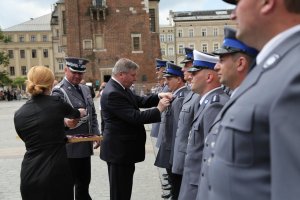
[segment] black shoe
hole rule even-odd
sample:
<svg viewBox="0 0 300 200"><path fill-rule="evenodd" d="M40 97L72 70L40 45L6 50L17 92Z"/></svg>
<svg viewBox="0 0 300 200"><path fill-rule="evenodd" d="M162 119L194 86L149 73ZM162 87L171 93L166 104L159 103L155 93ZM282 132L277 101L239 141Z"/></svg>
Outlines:
<svg viewBox="0 0 300 200"><path fill-rule="evenodd" d="M165 177L162 179L167 180L168 180L168 177Z"/></svg>
<svg viewBox="0 0 300 200"><path fill-rule="evenodd" d="M165 187L169 185L169 183L166 183L162 184L162 187Z"/></svg>
<svg viewBox="0 0 300 200"><path fill-rule="evenodd" d="M171 190L172 186L171 188L171 185L167 185L167 186L161 188L164 190Z"/></svg>
<svg viewBox="0 0 300 200"><path fill-rule="evenodd" d="M165 193L167 194L162 194L161 197L162 198L166 199L167 198L171 197L171 194L169 193Z"/></svg>

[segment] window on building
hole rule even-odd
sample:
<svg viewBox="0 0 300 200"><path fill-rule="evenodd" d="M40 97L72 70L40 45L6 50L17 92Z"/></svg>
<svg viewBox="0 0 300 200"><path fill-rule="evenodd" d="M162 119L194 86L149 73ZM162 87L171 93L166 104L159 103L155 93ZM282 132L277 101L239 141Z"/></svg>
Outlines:
<svg viewBox="0 0 300 200"><path fill-rule="evenodd" d="M156 25L154 24L156 24L155 9L149 9L150 24L150 31L152 32L156 32Z"/></svg>
<svg viewBox="0 0 300 200"><path fill-rule="evenodd" d="M96 49L100 50L98 49L104 49L104 42L103 35L95 35L95 45L94 43L95 49Z"/></svg>
<svg viewBox="0 0 300 200"><path fill-rule="evenodd" d="M43 54L44 58L48 58L48 49L43 49Z"/></svg>
<svg viewBox="0 0 300 200"><path fill-rule="evenodd" d="M189 37L194 37L194 29L189 29Z"/></svg>
<svg viewBox="0 0 300 200"><path fill-rule="evenodd" d="M10 66L9 69L10 76L15 76L15 67L14 66Z"/></svg>
<svg viewBox="0 0 300 200"><path fill-rule="evenodd" d="M35 35L31 35L30 41L32 42L36 42L36 36Z"/></svg>
<svg viewBox="0 0 300 200"><path fill-rule="evenodd" d="M206 35L207 37L207 29L206 28L202 28L201 31L201 36L205 37Z"/></svg>
<svg viewBox="0 0 300 200"><path fill-rule="evenodd" d="M161 53L163 56L166 55L166 49L165 48L161 48Z"/></svg>
<svg viewBox="0 0 300 200"><path fill-rule="evenodd" d="M168 42L173 42L174 39L172 38L174 38L173 35L174 34L168 34L167 36L168 40L167 38Z"/></svg>
<svg viewBox="0 0 300 200"><path fill-rule="evenodd" d="M194 49L195 49L195 44L189 44L189 48Z"/></svg>
<svg viewBox="0 0 300 200"><path fill-rule="evenodd" d="M61 53L63 52L63 47L59 46L58 47L58 52Z"/></svg>
<svg viewBox="0 0 300 200"><path fill-rule="evenodd" d="M141 34L131 34L132 42L132 50L135 51L142 51L141 42Z"/></svg>
<svg viewBox="0 0 300 200"><path fill-rule="evenodd" d="M21 43L25 42L25 38L24 35L20 35L19 38L19 42L23 42Z"/></svg>
<svg viewBox="0 0 300 200"><path fill-rule="evenodd" d="M59 37L59 29L56 29L56 36Z"/></svg>
<svg viewBox="0 0 300 200"><path fill-rule="evenodd" d="M169 47L168 50L168 55L173 56L174 54L174 47Z"/></svg>
<svg viewBox="0 0 300 200"><path fill-rule="evenodd" d="M213 49L214 51L218 49L219 49L219 43L214 43L213 45Z"/></svg>
<svg viewBox="0 0 300 200"><path fill-rule="evenodd" d="M178 37L183 37L183 30L179 29L178 32Z"/></svg>
<svg viewBox="0 0 300 200"><path fill-rule="evenodd" d="M23 58L24 60L25 56L25 50L20 50L20 58Z"/></svg>
<svg viewBox="0 0 300 200"><path fill-rule="evenodd" d="M218 36L218 28L213 28L213 36Z"/></svg>
<svg viewBox="0 0 300 200"><path fill-rule="evenodd" d="M59 63L59 70L62 71L63 71L64 67L64 63Z"/></svg>
<svg viewBox="0 0 300 200"><path fill-rule="evenodd" d="M13 50L8 50L8 56L11 60L12 59L14 58L14 54Z"/></svg>
<svg viewBox="0 0 300 200"><path fill-rule="evenodd" d="M206 44L202 44L202 52L207 53L208 51L208 45Z"/></svg>
<svg viewBox="0 0 300 200"><path fill-rule="evenodd" d="M63 33L64 35L67 34L66 25L66 20L65 11L62 11L62 21Z"/></svg>
<svg viewBox="0 0 300 200"><path fill-rule="evenodd" d="M49 41L48 40L48 36L47 35L43 35L42 37L42 41L45 42Z"/></svg>
<svg viewBox="0 0 300 200"><path fill-rule="evenodd" d="M92 49L92 40L83 40L83 49L89 50Z"/></svg>
<svg viewBox="0 0 300 200"><path fill-rule="evenodd" d="M26 66L21 66L21 75L27 75L27 70Z"/></svg>
<svg viewBox="0 0 300 200"><path fill-rule="evenodd" d="M160 34L160 42L165 42L165 35L164 34Z"/></svg>
<svg viewBox="0 0 300 200"><path fill-rule="evenodd" d="M184 45L180 44L178 46L178 54L184 54Z"/></svg>
<svg viewBox="0 0 300 200"><path fill-rule="evenodd" d="M37 58L37 53L36 49L32 49L32 58Z"/></svg>

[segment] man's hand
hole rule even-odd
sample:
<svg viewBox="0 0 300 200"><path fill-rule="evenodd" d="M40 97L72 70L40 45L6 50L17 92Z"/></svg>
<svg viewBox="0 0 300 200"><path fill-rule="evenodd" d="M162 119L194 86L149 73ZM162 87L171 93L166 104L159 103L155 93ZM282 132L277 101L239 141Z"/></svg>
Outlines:
<svg viewBox="0 0 300 200"><path fill-rule="evenodd" d="M166 98L162 98L159 102L158 106L157 107L161 113L162 112L170 105L170 103L171 100L170 99L165 97Z"/></svg>
<svg viewBox="0 0 300 200"><path fill-rule="evenodd" d="M161 92L163 93L159 93L158 96L160 99L166 98L170 100L170 102L173 98L173 94L169 92Z"/></svg>
<svg viewBox="0 0 300 200"><path fill-rule="evenodd" d="M75 128L77 124L79 121L79 119L71 119L65 118L64 121L65 125L70 128Z"/></svg>
<svg viewBox="0 0 300 200"><path fill-rule="evenodd" d="M80 111L80 117L83 117L87 115L86 109L81 108L77 109Z"/></svg>

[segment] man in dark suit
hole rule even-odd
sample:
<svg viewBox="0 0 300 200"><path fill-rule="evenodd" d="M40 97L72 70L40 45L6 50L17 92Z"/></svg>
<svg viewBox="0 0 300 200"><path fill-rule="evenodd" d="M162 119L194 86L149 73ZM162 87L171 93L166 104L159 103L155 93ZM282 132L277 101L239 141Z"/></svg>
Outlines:
<svg viewBox="0 0 300 200"><path fill-rule="evenodd" d="M249 73L234 95L224 107L220 114L220 120L219 135L214 148L214 155L210 163L208 180L212 191L209 200L281 200L285 199L292 200L298 200L300 195L299 185L300 181L300 158L299 154L300 128L299 118L300 108L300 59L299 55L300 49L300 0L265 0L260 1L246 0L225 0L237 5L231 17L238 22L237 38L261 51L256 58L256 65Z"/></svg>
<svg viewBox="0 0 300 200"><path fill-rule="evenodd" d="M59 96L73 107L76 108L85 108L87 111L87 117L81 118L79 122L71 119L65 119L65 124L69 126L76 124L75 128L67 130L65 134L69 135L82 134L82 135L93 134L99 135L100 133L98 125L97 117L92 97L88 86L80 84L86 70L86 65L88 60L81 58L70 57L66 58L65 77L62 81L53 88L52 93L53 96ZM66 145L67 149L67 153L73 176L75 188L75 196L76 200L90 200L91 198L89 194L89 186L91 178L91 155L93 155L93 142L81 142L79 143L70 143Z"/></svg>
<svg viewBox="0 0 300 200"><path fill-rule="evenodd" d="M170 103L172 97L172 93L165 93L155 94L148 96L141 97L133 94L129 88L136 80L136 76L139 66L131 60L125 58L121 58L116 63L112 71L112 77L107 84L101 98L101 104L104 122L103 140L101 144L100 158L107 162L110 187L110 200L130 200L132 188L134 169L135 171L135 163L143 161L145 158L145 152L146 132L143 124L156 122L160 121L160 113L165 110ZM152 108L140 112L139 108ZM158 98L162 98L160 102Z"/></svg>

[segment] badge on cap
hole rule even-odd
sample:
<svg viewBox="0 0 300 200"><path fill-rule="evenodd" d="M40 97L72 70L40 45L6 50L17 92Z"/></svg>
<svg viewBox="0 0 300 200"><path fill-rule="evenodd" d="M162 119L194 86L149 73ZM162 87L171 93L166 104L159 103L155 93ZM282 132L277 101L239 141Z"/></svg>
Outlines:
<svg viewBox="0 0 300 200"><path fill-rule="evenodd" d="M67 67L69 67L70 70L74 72L79 72L84 73L86 70L86 65L89 61L86 59L82 58L70 57L66 57L65 59Z"/></svg>

